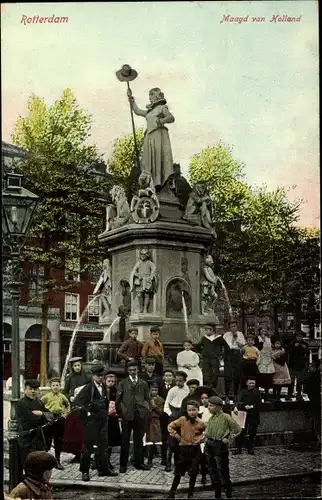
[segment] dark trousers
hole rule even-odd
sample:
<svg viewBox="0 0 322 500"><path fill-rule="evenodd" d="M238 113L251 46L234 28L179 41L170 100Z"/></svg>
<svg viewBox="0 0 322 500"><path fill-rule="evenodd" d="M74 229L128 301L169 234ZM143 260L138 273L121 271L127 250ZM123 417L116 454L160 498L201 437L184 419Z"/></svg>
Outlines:
<svg viewBox="0 0 322 500"><path fill-rule="evenodd" d="M163 362L160 360L156 360L155 367L155 371L158 375L163 376Z"/></svg>
<svg viewBox="0 0 322 500"><path fill-rule="evenodd" d="M303 386L305 379L306 371L305 369L299 370L293 369L295 368L290 368L289 371L290 371L291 383L288 387L288 397L291 397L294 391L295 377L296 379L296 384L295 388L297 396L298 395L300 395L303 388Z"/></svg>
<svg viewBox="0 0 322 500"><path fill-rule="evenodd" d="M205 453L207 465L211 479L212 485L214 487L215 491L224 488L227 492L231 493L232 489L232 485L230 477L229 466L229 457L228 446L221 441L215 440L211 440L207 439L205 446Z"/></svg>
<svg viewBox="0 0 322 500"><path fill-rule="evenodd" d="M200 469L202 477L206 477L206 476L208 472L207 466L206 457L204 453L202 453L201 456L200 465Z"/></svg>
<svg viewBox="0 0 322 500"><path fill-rule="evenodd" d="M121 443L120 460L120 467L127 467L129 455L130 442L131 432L133 431L134 460L135 466L137 467L142 466L144 454L143 443L143 439L145 427L145 420L136 415L134 420L128 420L122 419L121 427L122 427Z"/></svg>
<svg viewBox="0 0 322 500"><path fill-rule="evenodd" d="M245 428L241 432L235 439L235 444L238 449L242 449L244 447L251 451L254 447L254 442L256 437L257 431L259 425L259 421L257 418L246 416ZM245 437L248 436L248 440L247 437Z"/></svg>
<svg viewBox="0 0 322 500"><path fill-rule="evenodd" d="M162 413L160 417L160 421L162 440L161 455L161 459L164 466L165 464L167 455L168 445L168 431L167 429L169 421L169 417L166 413Z"/></svg>
<svg viewBox="0 0 322 500"><path fill-rule="evenodd" d="M219 375L220 365L219 359L217 360L210 360L204 359L202 367L204 383L205 386L212 387L215 391L216 389Z"/></svg>
<svg viewBox="0 0 322 500"><path fill-rule="evenodd" d="M107 445L107 433L106 428L107 422L97 422L94 420L85 424L85 437L80 462L80 472L85 473L89 473L91 462L91 456L93 452L95 456L95 463L99 474L107 474L108 470Z"/></svg>
<svg viewBox="0 0 322 500"><path fill-rule="evenodd" d="M48 426L46 434L46 438L48 445L48 450L50 450L53 440L54 444L55 456L58 462L60 461L61 452L62 452L64 432L65 426L65 418L61 417L59 420L55 421L52 425Z"/></svg>

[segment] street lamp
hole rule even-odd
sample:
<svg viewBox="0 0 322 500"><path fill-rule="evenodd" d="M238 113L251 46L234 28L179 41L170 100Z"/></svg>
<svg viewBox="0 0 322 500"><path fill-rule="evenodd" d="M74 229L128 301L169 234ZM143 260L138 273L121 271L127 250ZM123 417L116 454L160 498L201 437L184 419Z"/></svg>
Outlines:
<svg viewBox="0 0 322 500"><path fill-rule="evenodd" d="M20 468L19 466L18 445L18 432L16 416L16 404L20 397L20 346L19 323L19 299L21 283L19 281L20 259L20 250L24 244L26 235L32 219L33 214L38 202L38 197L22 186L22 175L15 173L8 173L5 177L4 188L2 195L2 231L4 244L10 248L12 267L12 272L11 281L8 285L11 293L12 303L12 387L10 417L10 433L8 437L9 445L9 482L10 488L14 488L19 481Z"/></svg>

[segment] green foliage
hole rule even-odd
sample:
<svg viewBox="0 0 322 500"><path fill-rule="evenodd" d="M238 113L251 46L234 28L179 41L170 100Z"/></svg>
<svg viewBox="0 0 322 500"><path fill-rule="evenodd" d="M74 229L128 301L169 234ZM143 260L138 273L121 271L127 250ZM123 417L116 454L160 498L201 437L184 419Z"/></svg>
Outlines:
<svg viewBox="0 0 322 500"><path fill-rule="evenodd" d="M243 182L244 176L244 165L240 162L234 159L232 155L232 148L221 143L217 145L203 149L200 153L193 156L190 161L189 170L190 181L194 183L199 180L207 181L210 193L214 206L214 216L217 221L228 220L241 215L244 203L250 195L249 187Z"/></svg>
<svg viewBox="0 0 322 500"><path fill-rule="evenodd" d="M108 171L114 176L121 179L123 178L127 178L130 176L132 169L136 164L136 160L134 146L134 139L133 134L129 134L115 140L113 146L111 157L108 162ZM143 129L136 129L136 141L138 149L139 156L141 160L141 158L143 141L144 137L144 133Z"/></svg>
<svg viewBox="0 0 322 500"><path fill-rule="evenodd" d="M317 269L319 260L318 231L302 229L295 225L298 220L301 201L289 201L287 189L280 187L270 192L265 185L254 189L244 181L244 165L234 159L232 149L220 143L213 147L208 147L192 157L189 168L190 181L206 180L214 205L214 219L216 223L238 219L241 224L241 230L231 232L224 227L215 251L215 256L218 272L229 285L232 303L259 310L263 304L268 302L275 307L284 307L299 300L305 301L310 293L319 289L319 273Z"/></svg>
<svg viewBox="0 0 322 500"><path fill-rule="evenodd" d="M111 186L110 179L101 178L98 184L87 170L101 168L102 161L98 154L96 146L87 144L91 128L91 118L78 104L70 89L66 89L59 100L47 107L44 100L34 95L28 99L28 115L17 120L12 137L13 142L29 152L29 157L22 167L20 163L15 166L17 170L22 170L26 187L39 196L40 201L33 219L28 241L24 249L25 258L32 263L37 262L44 265L46 269L51 267L64 268L66 258L73 263L80 262L80 272L85 271L90 261L94 266L102 257L97 238L98 234L104 230L105 212L104 194L107 194ZM45 291L61 289L66 285L51 274L45 277Z"/></svg>

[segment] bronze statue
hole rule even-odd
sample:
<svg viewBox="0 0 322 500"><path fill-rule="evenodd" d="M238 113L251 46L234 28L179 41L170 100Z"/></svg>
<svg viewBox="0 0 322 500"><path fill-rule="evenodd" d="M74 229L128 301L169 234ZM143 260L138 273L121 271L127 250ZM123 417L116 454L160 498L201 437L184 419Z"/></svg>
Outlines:
<svg viewBox="0 0 322 500"><path fill-rule="evenodd" d="M166 123L173 123L175 119L168 109L167 102L160 88L154 88L149 91L150 104L147 105L145 110L140 109L137 105L133 96L130 88L128 88L127 94L133 110L136 115L145 117L147 122L147 128L144 137L142 155L142 161L144 169L150 173L152 177L154 185L158 191L163 186L173 172L173 163L172 152L168 129L165 126Z"/></svg>
<svg viewBox="0 0 322 500"><path fill-rule="evenodd" d="M130 279L131 292L134 294L134 312L146 313L150 312L150 304L157 287L157 276L156 267L151 259L150 252L146 249L142 249L140 253L140 258L133 268Z"/></svg>

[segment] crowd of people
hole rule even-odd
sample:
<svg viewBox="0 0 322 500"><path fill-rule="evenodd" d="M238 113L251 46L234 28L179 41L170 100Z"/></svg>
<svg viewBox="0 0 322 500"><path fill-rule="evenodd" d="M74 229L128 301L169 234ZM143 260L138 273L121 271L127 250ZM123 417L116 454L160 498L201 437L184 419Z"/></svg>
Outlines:
<svg viewBox="0 0 322 500"><path fill-rule="evenodd" d="M206 484L209 475L216 498L220 498L223 490L228 498L232 498L232 486L230 478L228 444L235 441L234 454L240 454L245 447L249 454L254 454L256 433L260 422L260 411L263 397L267 399L269 388L273 389L275 398L280 398L282 386L288 386L288 398L292 397L296 381L296 398L300 399L304 383L314 408L314 431L320 436L320 409L319 370L316 366L309 369L308 346L301 335L297 335L285 351L280 338L270 335L266 327L261 327L257 336L245 335L238 331L237 323L232 321L228 332L223 335L216 332L216 325L206 325L203 338L195 345L187 338L183 344L183 350L177 354L177 372L164 367L164 351L158 327L151 327L150 339L143 344L137 339L138 333L134 327L129 329L127 338L118 351L120 362L125 364L125 378L118 381L115 371L98 363L93 365L89 374L84 370L81 357L69 359L70 370L62 391L58 377L51 378L49 392L39 398L39 380L25 380L24 397L15 405L20 435L19 443L21 471L24 467L27 478L11 492L11 497L30 498L20 494L32 486L48 496L31 498L51 498L48 486L49 468L38 467L37 478L30 475L30 464L50 462L52 468L63 469L60 459L62 450L74 454L73 462L79 462L83 481L90 481L90 469L96 468L99 476L112 476L127 473L129 460L137 470L150 470L156 455L161 454L161 464L167 472L174 471L174 478L168 497L174 498L182 476L189 474L189 499L193 496L197 475L201 474L202 484ZM120 449L119 472L111 462L112 448ZM221 373L224 380L224 394L222 398L218 395L217 382ZM51 461L47 456L53 442L55 451ZM245 416L243 425L237 415L241 413ZM130 458L131 435L133 444L133 452ZM203 357L200 364L199 353Z"/></svg>

